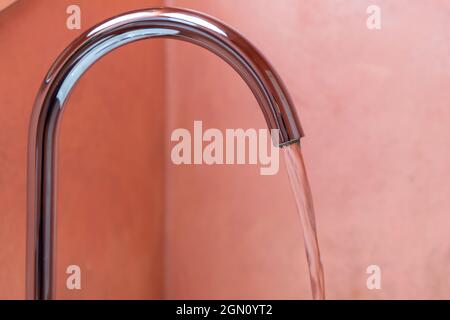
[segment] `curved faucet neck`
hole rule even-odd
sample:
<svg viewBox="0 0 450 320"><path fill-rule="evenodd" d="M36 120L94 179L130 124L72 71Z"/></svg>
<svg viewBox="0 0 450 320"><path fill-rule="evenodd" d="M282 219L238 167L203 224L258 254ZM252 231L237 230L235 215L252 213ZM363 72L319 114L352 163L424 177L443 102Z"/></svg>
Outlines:
<svg viewBox="0 0 450 320"><path fill-rule="evenodd" d="M55 206L55 190L57 134L63 107L72 89L88 68L106 54L119 47L132 42L149 38L171 38L190 42L205 48L219 56L234 68L243 78L257 99L269 128L279 130L278 146L282 146L299 141L303 134L293 103L284 85L274 69L256 48L240 34L216 19L194 11L172 8L157 8L130 12L110 19L90 29L73 42L58 58L46 76L36 99L30 124L28 163L28 228L27 251L27 299L50 299L54 297L54 274Z"/></svg>

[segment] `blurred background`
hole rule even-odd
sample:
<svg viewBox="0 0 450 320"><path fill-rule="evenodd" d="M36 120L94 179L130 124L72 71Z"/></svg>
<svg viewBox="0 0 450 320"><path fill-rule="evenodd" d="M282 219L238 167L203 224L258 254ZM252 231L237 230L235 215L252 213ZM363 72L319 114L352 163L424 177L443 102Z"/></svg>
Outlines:
<svg viewBox="0 0 450 320"><path fill-rule="evenodd" d="M0 0L0 299L23 299L25 280L26 170L27 129L32 106L42 79L57 56L77 36L99 21L129 10L166 5L190 8L215 16L240 31L258 47L273 64L290 90L306 134L302 144L314 197L328 299L450 299L450 244L449 240L450 220L450 107L450 3L445 0L320 0L244 1L230 0L58 0ZM160 39L131 44L104 57L81 79L68 102L61 130L58 187L57 297L61 299L217 299L309 299L311 295L302 233L284 166L276 176L260 176L257 166L174 166L170 160L170 133L177 128L192 128L193 120L202 120L205 128L265 128L265 123L256 101L239 76L219 58L190 44ZM82 290L66 290L66 266L78 264L82 271ZM67 6L75 4L81 7L81 30L66 29ZM366 268L375 263L382 271L381 290L368 290ZM366 7L377 4L381 9L381 30L368 30Z"/></svg>

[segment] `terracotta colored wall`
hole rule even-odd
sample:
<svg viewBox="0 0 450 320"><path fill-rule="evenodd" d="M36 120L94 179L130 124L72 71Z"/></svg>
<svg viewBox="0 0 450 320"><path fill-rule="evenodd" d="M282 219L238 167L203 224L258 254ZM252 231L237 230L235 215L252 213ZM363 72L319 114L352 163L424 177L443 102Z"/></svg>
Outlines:
<svg viewBox="0 0 450 320"><path fill-rule="evenodd" d="M285 81L297 105L307 136L302 142L315 200L320 240L326 276L328 298L450 298L449 258L450 198L449 160L450 128L449 89L450 83L450 34L448 26L450 7L448 1L382 1L378 0L338 1L329 0L313 1L283 0L239 1L235 0L199 1L177 0L173 4L194 8L215 16L234 26L255 43L273 63ZM168 163L167 282L167 298L310 298L310 293L302 238L284 167L275 177L260 177L255 167L223 166L176 167ZM169 47L169 130L180 127L191 128L193 120L202 119L206 128L265 127L255 101L241 80L219 59L192 46L175 44ZM382 31L369 31L366 27L366 9L372 3L382 7ZM373 263L382 268L382 290L369 291L366 287L366 268Z"/></svg>
<svg viewBox="0 0 450 320"><path fill-rule="evenodd" d="M162 145L163 129L163 44L159 41L148 41L134 44L111 53L91 69L79 83L66 107L61 132L59 189L57 270L59 298L159 298L162 294L162 265L163 161ZM66 29L66 7L73 3L82 7L82 26L83 30L113 15L133 9L159 5L159 1L147 0L117 1L91 1L41 0L37 1L19 1L0 13L0 241L0 298L22 298L24 294L26 155L28 121L35 95L44 76L54 59L82 31ZM72 263L82 268L82 291L65 290L65 268Z"/></svg>

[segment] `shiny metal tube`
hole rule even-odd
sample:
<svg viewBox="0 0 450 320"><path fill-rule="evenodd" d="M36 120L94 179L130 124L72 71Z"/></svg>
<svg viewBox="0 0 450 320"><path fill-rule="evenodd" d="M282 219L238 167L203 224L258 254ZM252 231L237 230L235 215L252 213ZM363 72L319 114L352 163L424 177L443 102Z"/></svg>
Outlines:
<svg viewBox="0 0 450 320"><path fill-rule="evenodd" d="M119 47L132 42L149 38L171 38L191 42L207 49L219 56L229 64L242 76L257 99L269 128L279 130L279 147L298 142L303 133L291 99L285 87L276 72L262 55L241 35L229 27L213 18L194 11L172 8L156 8L130 12L110 19L90 29L73 42L58 58L46 76L36 99L30 124L28 152L28 205L26 285L26 299L54 299L54 284L55 204L56 160L58 129L64 105L73 87L86 70L104 55ZM232 110L235 114L239 117L239 110Z"/></svg>

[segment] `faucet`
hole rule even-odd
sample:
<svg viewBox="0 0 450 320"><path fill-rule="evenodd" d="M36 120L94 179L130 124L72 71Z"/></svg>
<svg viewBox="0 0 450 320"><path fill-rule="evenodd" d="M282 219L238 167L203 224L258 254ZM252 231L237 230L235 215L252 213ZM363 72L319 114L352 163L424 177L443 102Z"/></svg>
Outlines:
<svg viewBox="0 0 450 320"><path fill-rule="evenodd" d="M260 106L269 129L276 129L278 133L277 145L280 147L299 142L303 132L291 99L283 83L271 65L253 45L236 31L216 19L195 11L183 9L162 7L129 12L109 19L93 27L80 36L62 52L48 72L40 88L34 104L29 130L28 152L27 239L26 278L26 299L46 300L55 298L54 264L56 201L56 161L58 130L64 105L72 89L86 70L107 53L126 44L149 38L168 38L182 40L198 45L209 50L219 56L238 72L252 91Z"/></svg>

